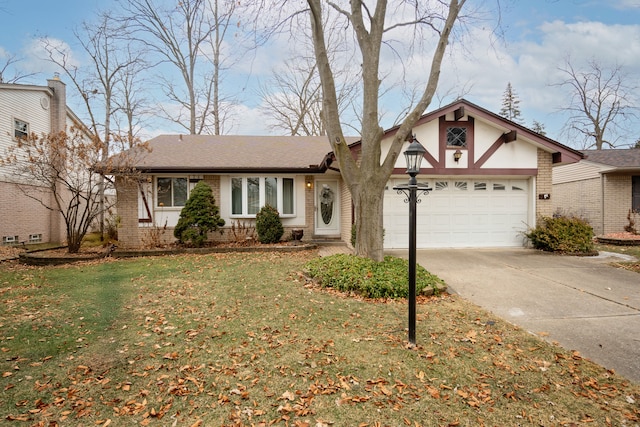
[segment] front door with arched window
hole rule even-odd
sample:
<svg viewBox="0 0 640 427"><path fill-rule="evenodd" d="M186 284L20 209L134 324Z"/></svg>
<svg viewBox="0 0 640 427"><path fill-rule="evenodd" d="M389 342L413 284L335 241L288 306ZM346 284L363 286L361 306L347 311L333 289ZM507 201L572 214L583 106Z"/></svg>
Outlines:
<svg viewBox="0 0 640 427"><path fill-rule="evenodd" d="M315 180L315 208L316 212L315 219L315 235L340 235L340 198L338 180Z"/></svg>

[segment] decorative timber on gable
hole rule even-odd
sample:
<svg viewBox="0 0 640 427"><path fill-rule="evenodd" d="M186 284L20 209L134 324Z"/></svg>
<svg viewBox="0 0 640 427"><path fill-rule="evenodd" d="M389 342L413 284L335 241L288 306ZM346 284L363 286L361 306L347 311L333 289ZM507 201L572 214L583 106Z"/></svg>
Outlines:
<svg viewBox="0 0 640 427"><path fill-rule="evenodd" d="M480 107L465 100L460 100L421 117L413 128L417 138L427 150L425 154L421 174L458 176L463 175L487 175L534 176L538 175L537 158L537 148L550 153L554 163L573 163L583 158L581 153ZM385 138L390 137L396 132L398 128L391 128L386 133ZM394 174L402 174L405 170L398 165L394 170Z"/></svg>

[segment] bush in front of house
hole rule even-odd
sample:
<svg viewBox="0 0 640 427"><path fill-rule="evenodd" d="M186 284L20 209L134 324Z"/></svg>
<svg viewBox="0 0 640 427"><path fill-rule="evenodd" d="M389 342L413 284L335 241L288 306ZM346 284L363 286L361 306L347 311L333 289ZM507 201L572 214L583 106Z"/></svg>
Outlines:
<svg viewBox="0 0 640 427"><path fill-rule="evenodd" d="M546 251L573 254L590 254L595 252L594 241L593 242L594 234L593 229L586 220L575 216L558 216L556 217L542 217L537 227L528 231L525 235L531 242L534 248Z"/></svg>
<svg viewBox="0 0 640 427"><path fill-rule="evenodd" d="M256 216L256 231L258 235L258 239L262 244L278 243L284 233L284 228L277 209L269 205L265 205L260 210Z"/></svg>
<svg viewBox="0 0 640 427"><path fill-rule="evenodd" d="M408 261L397 257L386 256L382 262L377 262L370 259L348 254L336 254L330 256L313 259L305 265L304 270L306 275L323 287L330 287L343 292L351 292L369 298L408 298ZM421 266L416 265L416 291L417 295L438 293L438 285L445 284L442 280L429 272Z"/></svg>
<svg viewBox="0 0 640 427"><path fill-rule="evenodd" d="M207 239L208 232L217 230L226 223L220 216L218 207L215 203L215 199L210 186L203 181L199 181L191 192L182 210L177 224L174 230L174 236L182 243L189 242L195 246L203 246Z"/></svg>

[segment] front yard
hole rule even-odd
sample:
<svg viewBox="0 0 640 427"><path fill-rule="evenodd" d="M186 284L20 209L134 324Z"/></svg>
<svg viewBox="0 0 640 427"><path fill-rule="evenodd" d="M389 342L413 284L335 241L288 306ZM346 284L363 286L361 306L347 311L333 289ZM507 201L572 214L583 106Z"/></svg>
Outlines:
<svg viewBox="0 0 640 427"><path fill-rule="evenodd" d="M0 264L0 411L6 425L27 426L89 425L212 426L519 426L639 425L640 419L640 387L572 353L551 345L452 295L422 297L418 306L417 349L406 349L407 301L373 300L352 297L306 284L300 272L306 262L316 256L315 250L297 253L229 254L193 255L127 260L108 260L61 267L26 267L11 263Z"/></svg>

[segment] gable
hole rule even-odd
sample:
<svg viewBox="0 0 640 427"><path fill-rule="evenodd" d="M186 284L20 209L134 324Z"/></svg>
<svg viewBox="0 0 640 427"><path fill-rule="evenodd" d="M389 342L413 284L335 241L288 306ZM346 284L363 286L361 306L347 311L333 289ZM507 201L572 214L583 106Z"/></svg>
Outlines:
<svg viewBox="0 0 640 427"><path fill-rule="evenodd" d="M421 173L443 175L537 175L538 160L537 155L538 149L551 153L555 162L575 162L581 158L581 153L462 100L422 117L414 127L415 136L427 150ZM383 156L388 152L397 128L386 132L382 145ZM405 165L404 156L399 156L396 162L394 173L404 173Z"/></svg>

